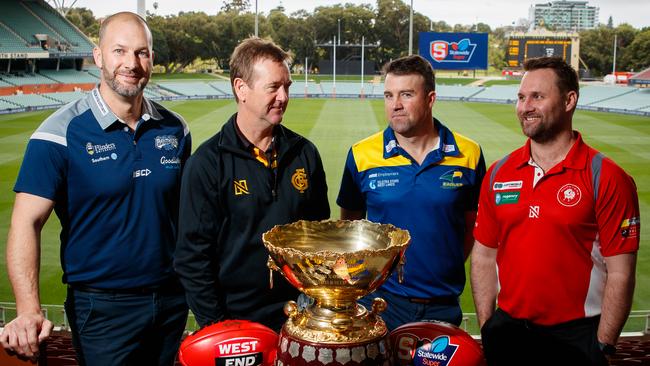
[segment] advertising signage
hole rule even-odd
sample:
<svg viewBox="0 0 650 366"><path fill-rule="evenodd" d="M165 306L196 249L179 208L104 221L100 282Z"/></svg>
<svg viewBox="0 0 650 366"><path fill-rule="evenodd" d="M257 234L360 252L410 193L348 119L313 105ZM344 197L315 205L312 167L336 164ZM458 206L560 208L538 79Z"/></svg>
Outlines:
<svg viewBox="0 0 650 366"><path fill-rule="evenodd" d="M428 60L432 65L435 70L456 70L487 69L488 45L488 33L453 33L419 32L419 54Z"/></svg>

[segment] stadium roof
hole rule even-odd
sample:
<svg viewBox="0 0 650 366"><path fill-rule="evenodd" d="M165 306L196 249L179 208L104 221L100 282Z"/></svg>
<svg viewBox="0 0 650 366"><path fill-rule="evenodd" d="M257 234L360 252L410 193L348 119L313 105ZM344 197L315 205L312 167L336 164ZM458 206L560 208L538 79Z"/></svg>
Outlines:
<svg viewBox="0 0 650 366"><path fill-rule="evenodd" d="M628 81L629 85L643 85L650 86L650 68L647 69L632 76Z"/></svg>

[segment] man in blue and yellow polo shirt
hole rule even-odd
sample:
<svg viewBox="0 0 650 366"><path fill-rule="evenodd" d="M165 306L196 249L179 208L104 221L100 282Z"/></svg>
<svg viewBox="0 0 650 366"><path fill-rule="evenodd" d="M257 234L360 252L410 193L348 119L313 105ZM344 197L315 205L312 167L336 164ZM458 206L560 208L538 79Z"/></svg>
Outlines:
<svg viewBox="0 0 650 366"><path fill-rule="evenodd" d="M388 303L388 309L381 315L390 330L406 323L424 320L442 320L458 325L463 318L458 299L465 285L464 262L473 244L472 230L476 214L479 190L485 171L485 163L480 146L475 142L450 130L432 116L432 108L436 98L434 73L431 65L422 57L415 55L394 60L385 66L385 110L389 125L383 132L379 132L353 145L348 154L337 203L341 208L341 218L350 220L366 218L372 222L389 223L409 231L413 241L405 253L406 260L401 283L397 271L377 290L359 302L368 307L374 297L383 297Z"/></svg>

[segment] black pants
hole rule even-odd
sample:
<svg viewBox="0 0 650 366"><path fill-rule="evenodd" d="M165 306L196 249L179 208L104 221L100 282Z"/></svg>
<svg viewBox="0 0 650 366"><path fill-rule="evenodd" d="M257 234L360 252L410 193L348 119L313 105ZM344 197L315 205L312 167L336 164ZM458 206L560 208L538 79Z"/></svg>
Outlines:
<svg viewBox="0 0 650 366"><path fill-rule="evenodd" d="M600 316L576 320L552 326L544 326L536 325L526 320L513 318L501 309L497 309L493 316L485 323L481 330L483 348L489 366L516 365L532 366L537 365L597 366L608 365L608 361L600 350L597 338L597 332Z"/></svg>

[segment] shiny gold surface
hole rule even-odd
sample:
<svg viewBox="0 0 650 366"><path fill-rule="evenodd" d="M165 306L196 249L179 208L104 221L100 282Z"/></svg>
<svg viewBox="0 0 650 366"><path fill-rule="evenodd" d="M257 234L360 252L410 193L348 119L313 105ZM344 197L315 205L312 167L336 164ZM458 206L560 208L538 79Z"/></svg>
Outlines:
<svg viewBox="0 0 650 366"><path fill-rule="evenodd" d="M337 221L300 221L286 225L277 226L263 234L263 241L270 254L269 268L280 272L294 286L316 300L314 304L300 312L294 304L288 304L285 311L289 317L284 329L294 336L314 342L353 342L373 339L386 333L386 327L378 314L386 308L385 302L373 304L373 311L368 312L364 307L356 304L356 300L373 291L382 284L399 263L410 241L409 232L390 225L378 224L363 220L352 221L341 220Z"/></svg>

